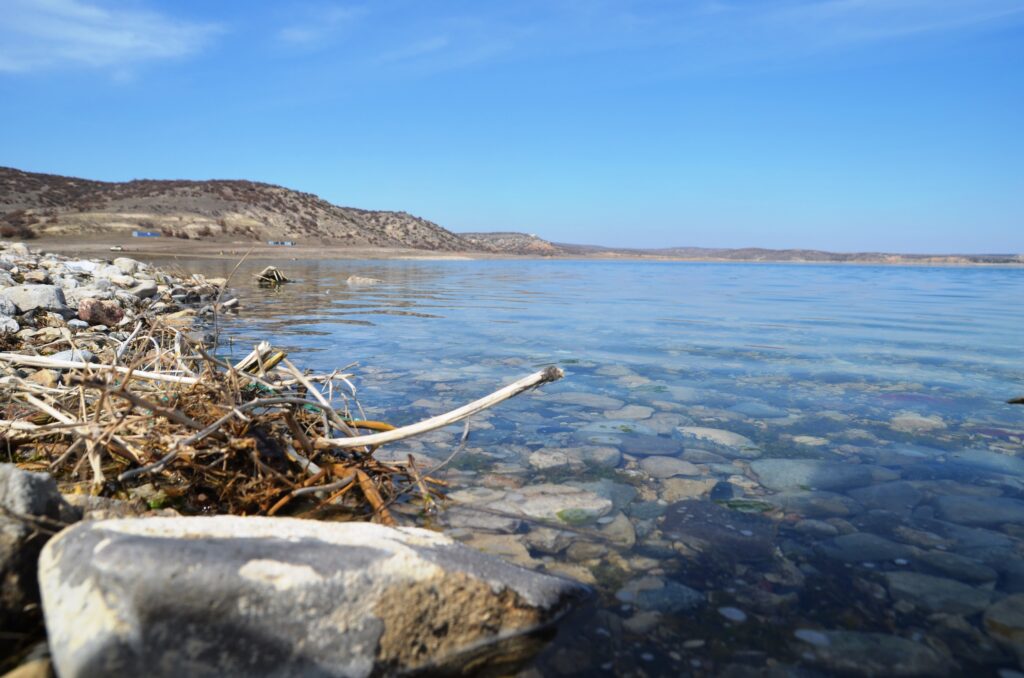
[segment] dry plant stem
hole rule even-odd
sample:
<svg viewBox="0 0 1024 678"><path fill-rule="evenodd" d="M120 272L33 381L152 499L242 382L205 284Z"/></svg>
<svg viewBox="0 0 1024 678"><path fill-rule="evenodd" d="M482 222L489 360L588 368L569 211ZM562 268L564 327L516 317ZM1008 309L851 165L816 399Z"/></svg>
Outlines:
<svg viewBox="0 0 1024 678"><path fill-rule="evenodd" d="M50 464L50 469L51 471L58 468L76 451L84 444L84 438L77 438L64 452L60 457Z"/></svg>
<svg viewBox="0 0 1024 678"><path fill-rule="evenodd" d="M356 475L360 488L367 500L371 505L383 524L390 526L395 526L395 521L386 507L384 502L369 476L363 470L357 470Z"/></svg>
<svg viewBox="0 0 1024 678"><path fill-rule="evenodd" d="M221 301L224 293L235 274L248 257L255 250L251 247L240 259L236 264L225 280L223 285L219 287L216 299L213 305L213 333L214 339L213 344L215 349L219 342L220 331L219 328L219 313L221 306Z"/></svg>
<svg viewBox="0 0 1024 678"><path fill-rule="evenodd" d="M143 323L141 320L136 324L135 328L129 336L118 348L115 352L115 362L119 362L123 354L132 343L143 327Z"/></svg>
<svg viewBox="0 0 1024 678"><path fill-rule="evenodd" d="M296 451L292 445L285 445L285 454L294 462L300 466L303 470L311 475L316 475L321 471L320 467Z"/></svg>
<svg viewBox="0 0 1024 678"><path fill-rule="evenodd" d="M236 378L240 376L247 380L262 386L270 390L275 392L279 390L277 386L252 374L235 370L233 366L227 363L221 361L211 355L200 345L195 346L198 353L207 361L212 365L222 367L231 377Z"/></svg>
<svg viewBox="0 0 1024 678"><path fill-rule="evenodd" d="M29 394L20 394L24 400L63 424L82 427L75 430L78 435L88 439L93 437L87 433L93 429L93 427L75 420L64 413L54 408L42 401ZM140 460L124 441L116 436L111 437L117 448L117 452L122 456L138 464Z"/></svg>
<svg viewBox="0 0 1024 678"><path fill-rule="evenodd" d="M192 385L199 383L197 378L180 376L171 374L134 370L130 368L116 365L92 364L83 362L60 360L42 356L30 356L7 353L0 353L0 361L15 365L42 368L91 370L113 372L124 374L132 373L135 378L146 380Z"/></svg>
<svg viewBox="0 0 1024 678"><path fill-rule="evenodd" d="M338 428L351 436L355 436L355 432L339 417L330 404L313 384L289 361L285 358L282 358L281 362L285 367L307 390L323 407L324 412Z"/></svg>
<svg viewBox="0 0 1024 678"><path fill-rule="evenodd" d="M293 436L299 443L303 450L309 457L313 457L315 451L308 437L296 421L291 412L285 412L285 420Z"/></svg>
<svg viewBox="0 0 1024 678"><path fill-rule="evenodd" d="M154 414L196 430L201 430L204 426L180 412L159 406L131 392L124 389L125 383L113 389L109 385L102 382L89 381L72 375L68 379L73 383L79 383L85 386L104 391L108 395L117 397L127 400L137 407L150 410Z"/></svg>
<svg viewBox="0 0 1024 678"><path fill-rule="evenodd" d="M357 473L352 473L338 481L324 485L317 485L299 488L292 491L289 495L293 498L318 492L332 492L346 487L356 479Z"/></svg>
<svg viewBox="0 0 1024 678"><path fill-rule="evenodd" d="M564 376L563 370L553 366L519 380L491 394L450 412L407 426L385 432L350 438L318 439L314 445L319 449L347 449L366 446L377 446L411 437L450 425L496 405L523 392L544 384L558 380Z"/></svg>
<svg viewBox="0 0 1024 678"><path fill-rule="evenodd" d="M461 452L465 449L469 436L470 429L468 420L464 426L459 445L450 453L448 457L426 472L424 476L428 481L447 487L447 483L432 478L433 474L445 467ZM411 482L395 493L388 502L389 506L416 486Z"/></svg>

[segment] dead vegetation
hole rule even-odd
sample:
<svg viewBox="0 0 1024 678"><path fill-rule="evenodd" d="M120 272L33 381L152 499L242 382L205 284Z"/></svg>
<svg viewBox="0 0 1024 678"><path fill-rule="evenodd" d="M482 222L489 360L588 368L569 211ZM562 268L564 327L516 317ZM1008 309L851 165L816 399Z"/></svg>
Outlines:
<svg viewBox="0 0 1024 678"><path fill-rule="evenodd" d="M6 456L24 469L53 473L65 493L85 493L123 499L142 497L154 508L170 507L186 514L286 515L339 519L373 519L393 525L393 505L431 512L443 498L445 482L433 475L438 469L418 469L411 456L403 463L377 461L373 454L380 446L458 422L501 401L562 376L555 367L538 372L454 411L401 428L365 417L346 369L308 375L291 364L284 353L263 342L242 360L232 364L159 317L144 316L124 340L97 334L88 347L99 361L61 360L38 354L56 348L21 346L0 356L0 440ZM78 335L70 348L77 350L90 338Z"/></svg>

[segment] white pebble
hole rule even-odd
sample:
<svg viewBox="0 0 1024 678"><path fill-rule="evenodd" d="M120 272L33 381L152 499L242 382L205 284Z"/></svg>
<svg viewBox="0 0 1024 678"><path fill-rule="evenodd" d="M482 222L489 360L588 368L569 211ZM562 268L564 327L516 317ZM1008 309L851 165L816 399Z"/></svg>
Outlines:
<svg viewBox="0 0 1024 678"><path fill-rule="evenodd" d="M830 640L825 634L819 631L811 629L799 629L793 634L796 638L802 641L818 647L826 647L830 645Z"/></svg>
<svg viewBox="0 0 1024 678"><path fill-rule="evenodd" d="M720 607L717 612L730 621L741 623L747 619L747 615L741 610L735 607Z"/></svg>

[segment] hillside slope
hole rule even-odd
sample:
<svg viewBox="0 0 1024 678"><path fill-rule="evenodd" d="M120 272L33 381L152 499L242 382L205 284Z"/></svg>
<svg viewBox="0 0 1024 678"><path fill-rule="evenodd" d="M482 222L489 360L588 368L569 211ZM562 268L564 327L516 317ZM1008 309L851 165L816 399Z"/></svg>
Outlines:
<svg viewBox="0 0 1024 678"><path fill-rule="evenodd" d="M319 241L339 245L412 248L453 251L475 249L473 245L434 223L402 212L374 211L336 206L314 195L258 182L227 180L193 181L138 180L118 183L104 182L0 168L0 236L7 237L128 234L133 230L149 230L183 238Z"/></svg>
<svg viewBox="0 0 1024 678"><path fill-rule="evenodd" d="M480 250L506 254L553 256L566 254L565 250L535 235L516 232L464 232L457 234Z"/></svg>

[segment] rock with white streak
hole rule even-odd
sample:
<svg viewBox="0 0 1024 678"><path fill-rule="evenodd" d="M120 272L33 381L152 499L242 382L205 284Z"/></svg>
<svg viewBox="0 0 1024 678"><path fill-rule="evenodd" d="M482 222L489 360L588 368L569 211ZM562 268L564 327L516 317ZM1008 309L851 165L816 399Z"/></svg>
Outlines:
<svg viewBox="0 0 1024 678"><path fill-rule="evenodd" d="M125 519L83 523L66 530L48 543L40 559L40 584L50 645L57 673L64 678L107 675L190 676L363 676L449 669L482 660L500 647L500 660L513 662L503 641L516 638L519 651L538 649L523 643L527 633L550 624L588 589L571 581L530 572L467 548L438 533L412 528L395 529L367 523L324 523L294 519L220 516L214 517Z"/></svg>

